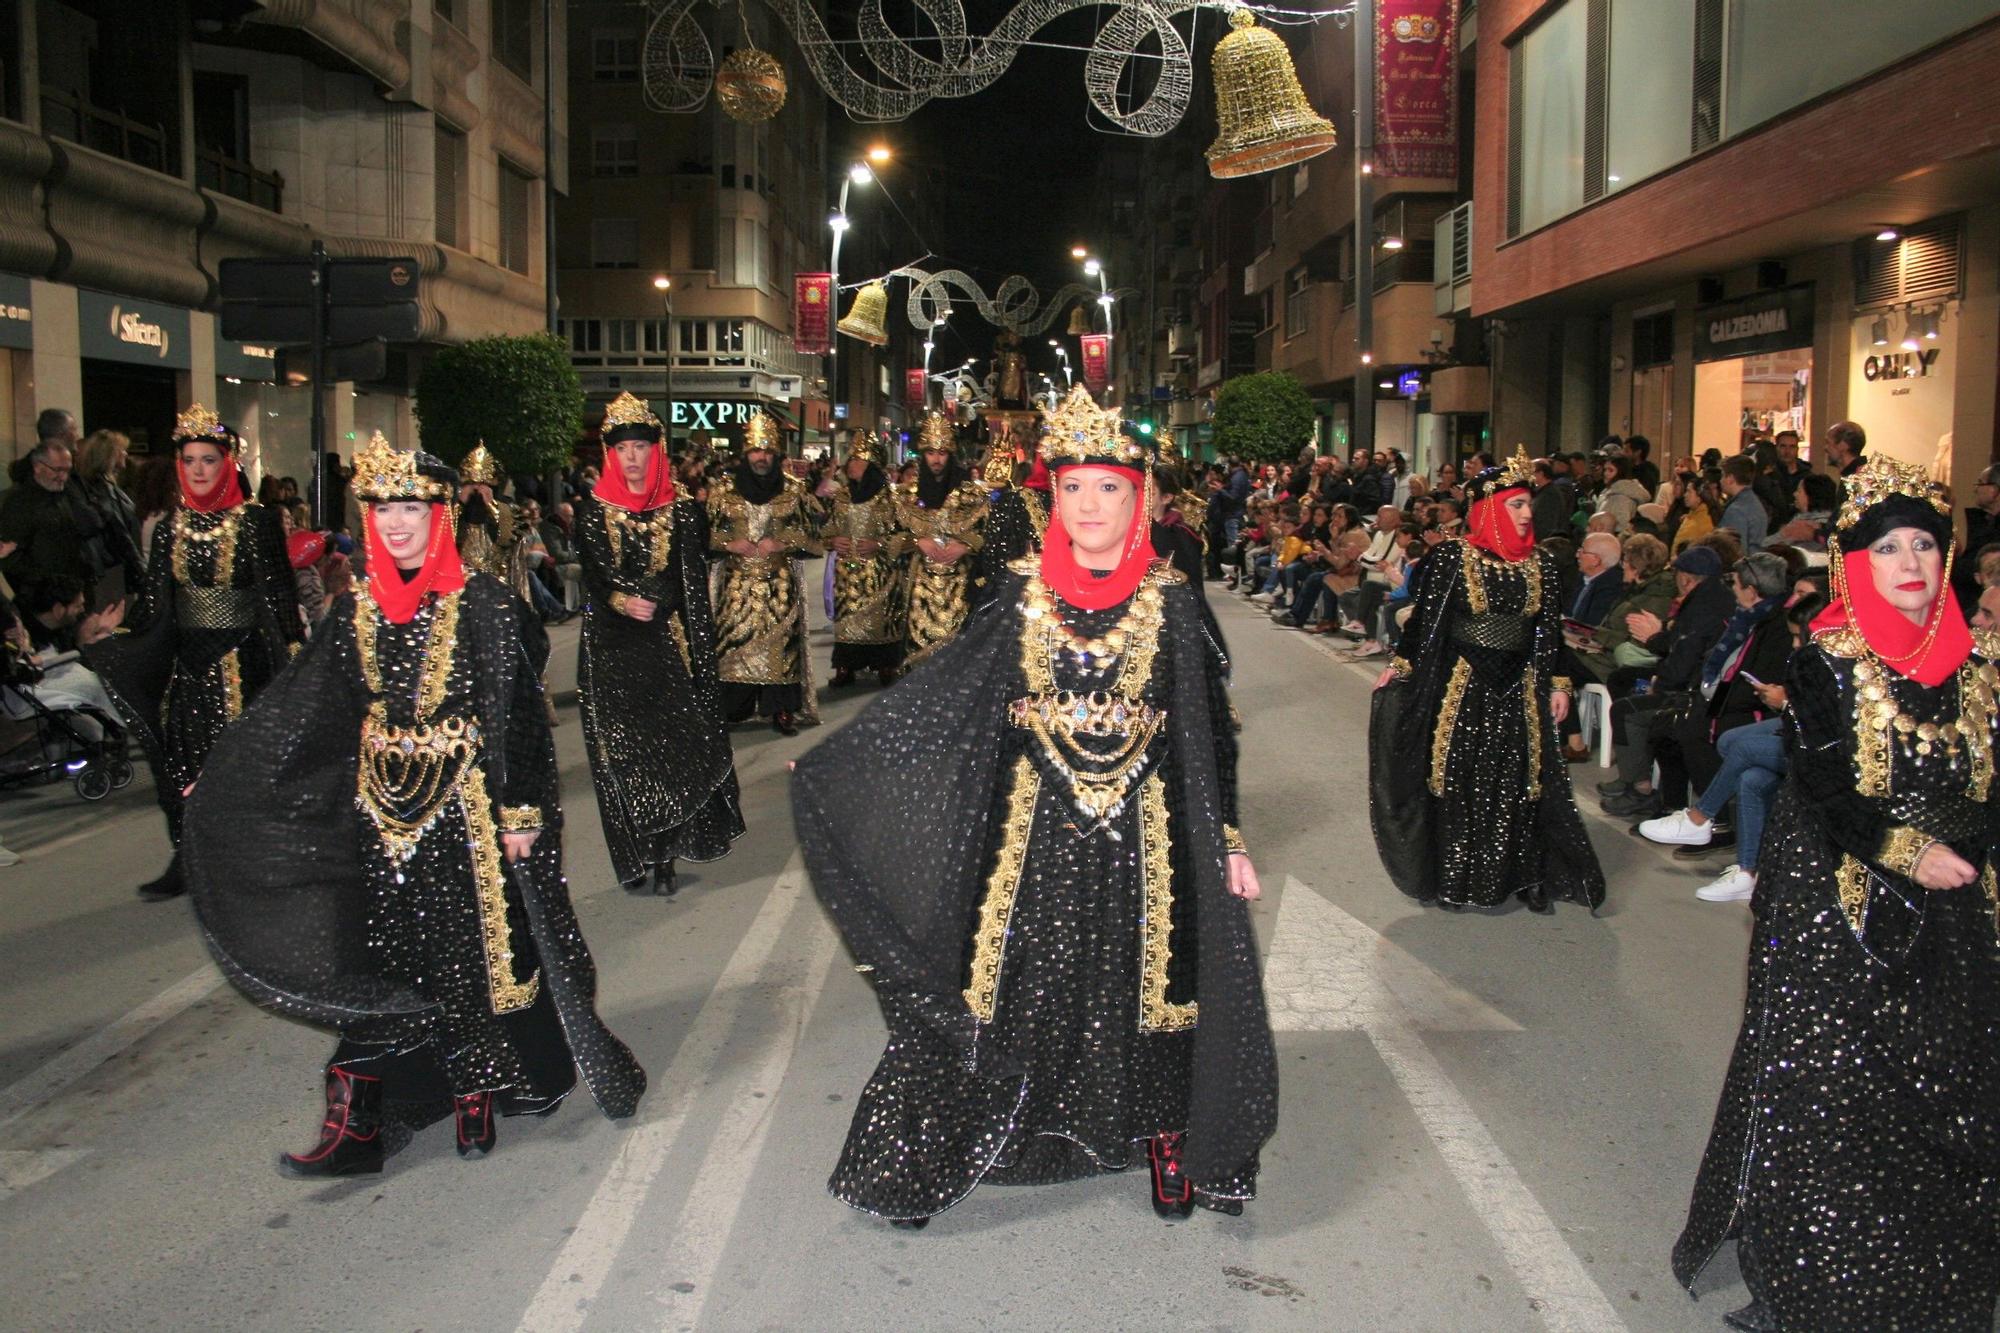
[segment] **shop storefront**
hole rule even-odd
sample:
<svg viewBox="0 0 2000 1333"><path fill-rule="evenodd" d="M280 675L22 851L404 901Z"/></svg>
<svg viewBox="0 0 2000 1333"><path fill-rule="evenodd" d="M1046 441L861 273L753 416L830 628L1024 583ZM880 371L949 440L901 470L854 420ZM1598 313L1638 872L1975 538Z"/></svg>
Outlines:
<svg viewBox="0 0 2000 1333"><path fill-rule="evenodd" d="M1959 302L1929 308L1857 313L1851 322L1847 416L1864 424L1868 437L1868 452L1924 466L1940 479L1951 480L1960 339ZM1970 478L1958 479L1960 495L1968 495Z"/></svg>
<svg viewBox="0 0 2000 1333"><path fill-rule="evenodd" d="M244 465L255 482L267 475L295 478L304 494L310 473L310 389L281 383L278 348L223 340L217 332L214 338L215 411L244 438Z"/></svg>
<svg viewBox="0 0 2000 1333"><path fill-rule="evenodd" d="M1814 284L1801 283L1695 309L1693 452L1719 447L1725 455L1737 453L1754 441L1786 430L1797 431L1809 449L1814 434L1809 409L1813 371Z"/></svg>
<svg viewBox="0 0 2000 1333"><path fill-rule="evenodd" d="M31 281L13 274L0 274L0 421L12 436L8 457L18 457L34 444L33 421L37 410L32 400L34 331Z"/></svg>
<svg viewBox="0 0 2000 1333"><path fill-rule="evenodd" d="M174 420L187 395L187 379L194 365L189 311L184 308L81 289L77 291L78 347L81 360L81 427L87 432L108 427L130 436L132 454L143 455L164 449L171 435Z"/></svg>

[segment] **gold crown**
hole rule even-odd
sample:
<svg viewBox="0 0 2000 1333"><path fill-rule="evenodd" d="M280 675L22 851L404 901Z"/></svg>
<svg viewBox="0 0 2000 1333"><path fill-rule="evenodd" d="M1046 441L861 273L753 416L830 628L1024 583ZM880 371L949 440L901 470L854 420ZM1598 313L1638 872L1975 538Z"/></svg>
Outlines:
<svg viewBox="0 0 2000 1333"><path fill-rule="evenodd" d="M1011 449L1004 447L995 447L990 453L984 466L983 478L988 487L1001 488L1010 487L1013 481L1014 457Z"/></svg>
<svg viewBox="0 0 2000 1333"><path fill-rule="evenodd" d="M627 391L622 393L607 406L603 422L603 429L607 431L618 426L642 425L659 428L662 424L647 402Z"/></svg>
<svg viewBox="0 0 2000 1333"><path fill-rule="evenodd" d="M357 453L351 489L356 498L365 501L419 500L430 501L447 501L454 498L452 490L442 480L420 474L415 453L397 450L378 429Z"/></svg>
<svg viewBox="0 0 2000 1333"><path fill-rule="evenodd" d="M933 410L926 413L920 430L919 451L955 451L957 447L956 435L950 420L941 412Z"/></svg>
<svg viewBox="0 0 2000 1333"><path fill-rule="evenodd" d="M864 430L856 432L850 444L848 455L849 460L858 459L879 464L884 460L883 448L879 438L870 432Z"/></svg>
<svg viewBox="0 0 2000 1333"><path fill-rule="evenodd" d="M745 426L743 447L746 452L753 450L781 451L779 425L769 413L760 409L754 413Z"/></svg>
<svg viewBox="0 0 2000 1333"><path fill-rule="evenodd" d="M500 469L497 461L481 441L462 459L457 469L462 484L476 484L497 485L500 481Z"/></svg>
<svg viewBox="0 0 2000 1333"><path fill-rule="evenodd" d="M1929 504L1947 518L1951 511L1950 496L1944 487L1931 479L1922 465L1903 463L1881 455L1867 457L1862 467L1845 481L1846 496L1835 525L1842 530L1855 526L1870 507L1898 496Z"/></svg>
<svg viewBox="0 0 2000 1333"><path fill-rule="evenodd" d="M221 421L217 413L199 403L195 403L177 416L172 438L176 443L201 438L218 441L229 447L231 434Z"/></svg>
<svg viewBox="0 0 2000 1333"><path fill-rule="evenodd" d="M1519 485L1531 486L1533 482L1533 469L1532 460L1527 453L1523 444L1518 443L1514 455L1505 461L1497 490Z"/></svg>
<svg viewBox="0 0 2000 1333"><path fill-rule="evenodd" d="M1140 466L1147 460L1144 444L1122 434L1120 414L1099 407L1086 387L1080 384L1074 386L1058 408L1047 415L1041 446L1041 456L1051 467L1100 460L1111 460L1121 465Z"/></svg>

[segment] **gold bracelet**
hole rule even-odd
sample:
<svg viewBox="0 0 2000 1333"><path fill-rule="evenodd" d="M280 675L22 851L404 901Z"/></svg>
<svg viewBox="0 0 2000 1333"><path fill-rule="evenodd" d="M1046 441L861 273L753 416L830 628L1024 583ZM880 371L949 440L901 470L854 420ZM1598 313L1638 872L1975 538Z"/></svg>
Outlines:
<svg viewBox="0 0 2000 1333"><path fill-rule="evenodd" d="M1400 656L1394 656L1389 663L1389 669L1398 676L1407 678L1412 672L1412 667L1410 662Z"/></svg>
<svg viewBox="0 0 2000 1333"><path fill-rule="evenodd" d="M608 598L609 604L613 610L621 614L625 614L625 608L629 599L628 594L621 591L613 591Z"/></svg>
<svg viewBox="0 0 2000 1333"><path fill-rule="evenodd" d="M1234 854L1248 854L1246 845L1239 829L1235 825L1224 823L1223 828L1225 845L1228 852Z"/></svg>
<svg viewBox="0 0 2000 1333"><path fill-rule="evenodd" d="M1913 877L1917 865L1925 853L1938 841L1921 830L1910 826L1894 826L1881 839L1878 861L1896 873L1905 877Z"/></svg>
<svg viewBox="0 0 2000 1333"><path fill-rule="evenodd" d="M1551 681L1551 692L1566 693L1574 693L1572 678L1564 676L1552 676Z"/></svg>
<svg viewBox="0 0 2000 1333"><path fill-rule="evenodd" d="M544 822L541 810L534 806L502 806L499 810L499 826L503 832L520 832L539 831Z"/></svg>

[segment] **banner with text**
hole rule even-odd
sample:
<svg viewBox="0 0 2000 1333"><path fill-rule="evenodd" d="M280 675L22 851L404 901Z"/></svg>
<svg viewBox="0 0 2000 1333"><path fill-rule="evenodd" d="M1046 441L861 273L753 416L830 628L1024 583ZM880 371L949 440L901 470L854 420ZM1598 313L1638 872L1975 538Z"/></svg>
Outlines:
<svg viewBox="0 0 2000 1333"><path fill-rule="evenodd" d="M1094 393L1102 390L1108 381L1111 334L1089 334L1081 336L1081 354L1083 377L1086 386Z"/></svg>
<svg viewBox="0 0 2000 1333"><path fill-rule="evenodd" d="M832 350L831 317L833 274L823 273L797 273L795 280L795 296L793 321L795 350L802 355L825 355Z"/></svg>
<svg viewBox="0 0 2000 1333"><path fill-rule="evenodd" d="M1458 174L1455 0L1380 0L1377 34L1377 174L1396 177L1453 178Z"/></svg>
<svg viewBox="0 0 2000 1333"><path fill-rule="evenodd" d="M920 409L926 406L928 401L928 373L920 367L906 369L905 373L906 391L906 404L911 407Z"/></svg>

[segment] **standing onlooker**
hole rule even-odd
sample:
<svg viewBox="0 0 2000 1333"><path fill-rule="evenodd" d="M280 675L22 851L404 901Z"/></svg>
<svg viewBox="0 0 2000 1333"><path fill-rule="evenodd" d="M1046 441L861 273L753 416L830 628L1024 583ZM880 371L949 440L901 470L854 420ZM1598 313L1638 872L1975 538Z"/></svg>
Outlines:
<svg viewBox="0 0 2000 1333"><path fill-rule="evenodd" d="M1624 441L1624 450L1627 466L1623 473L1640 482L1650 498L1657 491L1661 480L1660 469L1650 460L1651 444L1647 437L1635 434Z"/></svg>
<svg viewBox="0 0 2000 1333"><path fill-rule="evenodd" d="M139 549L144 561L150 554L153 534L160 521L171 513L179 502L179 481L174 460L169 454L147 458L142 466L133 497L138 529Z"/></svg>
<svg viewBox="0 0 2000 1333"><path fill-rule="evenodd" d="M1533 529L1537 542L1558 536L1568 536L1571 532L1571 520L1576 508L1574 487L1559 457L1535 459L1532 466L1534 487L1531 512ZM1443 475L1450 469L1448 464L1440 473L1440 489L1448 488ZM1454 472L1449 486L1455 488L1456 476Z"/></svg>
<svg viewBox="0 0 2000 1333"><path fill-rule="evenodd" d="M101 528L97 551L91 557L103 570L123 566L127 587L135 591L141 586L146 562L138 545L138 523L133 501L118 483L127 461L130 441L122 432L102 430L92 432L75 451L71 488L89 509Z"/></svg>
<svg viewBox="0 0 2000 1333"><path fill-rule="evenodd" d="M1763 502L1755 493L1754 486L1757 479L1757 464L1748 457L1738 455L1724 459L1721 487L1727 501L1717 526L1735 531L1746 551L1760 550L1768 533L1769 517Z"/></svg>
<svg viewBox="0 0 2000 1333"><path fill-rule="evenodd" d="M1851 421L1841 421L1829 426L1825 436L1829 461L1843 479L1861 470L1866 442L1865 432L1859 424Z"/></svg>
<svg viewBox="0 0 2000 1333"><path fill-rule="evenodd" d="M13 469L14 486L0 502L0 541L15 543L16 547L0 566L0 570L17 589L39 578L66 578L90 589L101 572L89 558L88 541L97 528L71 484L77 431L74 417L64 409L44 410L37 419L38 444Z"/></svg>

